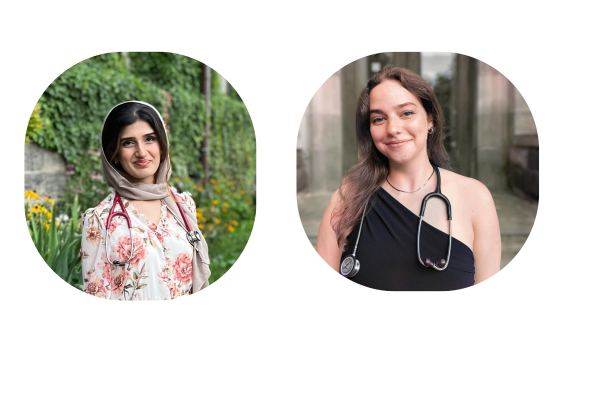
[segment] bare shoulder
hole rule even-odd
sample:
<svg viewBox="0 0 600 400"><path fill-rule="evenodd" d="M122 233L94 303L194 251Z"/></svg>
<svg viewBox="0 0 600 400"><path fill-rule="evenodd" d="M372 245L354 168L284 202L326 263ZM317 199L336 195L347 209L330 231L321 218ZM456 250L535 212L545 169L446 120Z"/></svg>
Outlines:
<svg viewBox="0 0 600 400"><path fill-rule="evenodd" d="M486 211L495 209L493 198L488 188L478 180L464 176L448 170L441 169L443 186L442 192L447 191L451 196L460 201L460 204L468 205L474 217L482 213L486 215Z"/></svg>

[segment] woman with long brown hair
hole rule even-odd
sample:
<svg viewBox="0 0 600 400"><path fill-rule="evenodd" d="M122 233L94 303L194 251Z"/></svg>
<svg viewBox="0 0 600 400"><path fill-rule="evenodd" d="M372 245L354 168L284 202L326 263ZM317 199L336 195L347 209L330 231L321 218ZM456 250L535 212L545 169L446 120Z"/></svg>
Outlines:
<svg viewBox="0 0 600 400"><path fill-rule="evenodd" d="M382 290L450 290L463 288L481 282L499 271L501 251L499 224L492 196L484 185L476 180L448 171L449 157L443 146L444 117L438 101L432 89L423 78L409 70L388 65L371 79L360 95L356 116L359 161L343 177L339 190L334 193L321 222L317 242L317 251L326 262L338 272L343 261L342 274L363 285ZM444 195L432 197L422 213L423 199L436 190ZM449 201L448 207L441 199L445 196Z"/></svg>

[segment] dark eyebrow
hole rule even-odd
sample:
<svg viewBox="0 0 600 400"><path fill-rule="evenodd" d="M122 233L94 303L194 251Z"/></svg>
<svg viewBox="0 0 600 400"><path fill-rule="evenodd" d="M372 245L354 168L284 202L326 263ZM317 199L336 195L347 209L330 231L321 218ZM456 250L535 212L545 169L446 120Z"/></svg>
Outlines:
<svg viewBox="0 0 600 400"><path fill-rule="evenodd" d="M408 105L417 106L413 103L411 102L408 102L401 104L395 107L395 108L399 109L404 107ZM370 110L370 114L375 113L384 114L381 110L377 109L372 109L374 110Z"/></svg>
<svg viewBox="0 0 600 400"><path fill-rule="evenodd" d="M125 137L120 139L121 142L127 140L132 140L135 138L131 137ZM156 135L155 132L151 132L147 134L146 133L143 137L145 138L148 137L152 135Z"/></svg>

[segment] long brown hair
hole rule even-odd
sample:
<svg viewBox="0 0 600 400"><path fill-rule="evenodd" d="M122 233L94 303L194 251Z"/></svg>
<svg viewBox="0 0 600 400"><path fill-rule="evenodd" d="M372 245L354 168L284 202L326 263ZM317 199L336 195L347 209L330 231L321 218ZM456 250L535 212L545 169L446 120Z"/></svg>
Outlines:
<svg viewBox="0 0 600 400"><path fill-rule="evenodd" d="M346 239L361 219L363 209L389 173L389 160L376 147L372 139L370 128L370 91L385 80L395 80L419 99L433 125L433 132L427 135L427 151L430 162L440 167L448 168L449 158L443 145L444 127L444 116L440 105L431 87L422 77L407 69L388 65L373 76L361 93L358 103L356 118L357 141L359 153L359 162L347 171L341 182L339 190L339 201L332 213L330 222L336 234L338 246L343 252L347 247Z"/></svg>

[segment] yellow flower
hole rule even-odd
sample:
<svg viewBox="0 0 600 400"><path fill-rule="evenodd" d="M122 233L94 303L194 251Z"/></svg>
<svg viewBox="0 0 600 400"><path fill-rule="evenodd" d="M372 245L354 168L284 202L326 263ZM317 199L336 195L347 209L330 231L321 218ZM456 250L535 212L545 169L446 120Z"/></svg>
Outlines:
<svg viewBox="0 0 600 400"><path fill-rule="evenodd" d="M239 224L236 220L233 220L231 223L235 226L237 227Z"/></svg>
<svg viewBox="0 0 600 400"><path fill-rule="evenodd" d="M203 190L203 188L202 187L198 187L197 190L198 192L202 192Z"/></svg>
<svg viewBox="0 0 600 400"><path fill-rule="evenodd" d="M49 197L48 196L44 196L44 200L48 202L52 205L56 202Z"/></svg>
<svg viewBox="0 0 600 400"><path fill-rule="evenodd" d="M217 195L218 194L222 193L222 189L218 188L216 190Z"/></svg>
<svg viewBox="0 0 600 400"><path fill-rule="evenodd" d="M222 208L222 212L225 213L227 213L228 209L226 208Z"/></svg>
<svg viewBox="0 0 600 400"><path fill-rule="evenodd" d="M221 222L222 221L218 218L214 218L214 222L217 224L220 224Z"/></svg>
<svg viewBox="0 0 600 400"><path fill-rule="evenodd" d="M50 228L50 226L48 222L47 223L46 221L45 226L48 231Z"/></svg>
<svg viewBox="0 0 600 400"><path fill-rule="evenodd" d="M51 220L52 216L51 212L47 212L46 215L49 220L50 218Z"/></svg>
<svg viewBox="0 0 600 400"><path fill-rule="evenodd" d="M39 199L39 195L34 191L25 191L25 196L29 199Z"/></svg>
<svg viewBox="0 0 600 400"><path fill-rule="evenodd" d="M223 205L228 208L230 207L229 203L225 201L224 203L223 201Z"/></svg>
<svg viewBox="0 0 600 400"><path fill-rule="evenodd" d="M181 180L181 178L180 177L176 177L175 180L176 182L180 182Z"/></svg>
<svg viewBox="0 0 600 400"><path fill-rule="evenodd" d="M199 224L198 226L200 230L203 230L204 229L204 225L203 224Z"/></svg>
<svg viewBox="0 0 600 400"><path fill-rule="evenodd" d="M217 205L218 203L219 202L215 199L210 202L214 205Z"/></svg>
<svg viewBox="0 0 600 400"><path fill-rule="evenodd" d="M207 226L207 229L210 231L212 231L214 227L212 223L211 225L210 222Z"/></svg>
<svg viewBox="0 0 600 400"><path fill-rule="evenodd" d="M244 191L240 191L239 193L240 195L244 195L245 192Z"/></svg>
<svg viewBox="0 0 600 400"><path fill-rule="evenodd" d="M210 183L214 185L218 183L219 182L215 179L210 179Z"/></svg>
<svg viewBox="0 0 600 400"><path fill-rule="evenodd" d="M235 229L231 226L227 226L229 227L227 228L229 231L230 232L234 232Z"/></svg>
<svg viewBox="0 0 600 400"><path fill-rule="evenodd" d="M208 220L204 217L200 217L199 219L203 222L206 222Z"/></svg>
<svg viewBox="0 0 600 400"><path fill-rule="evenodd" d="M203 237L206 238L208 236L205 234L203 234Z"/></svg>
<svg viewBox="0 0 600 400"><path fill-rule="evenodd" d="M29 218L31 218L31 214L29 213L27 213L27 218L31 219Z"/></svg>

